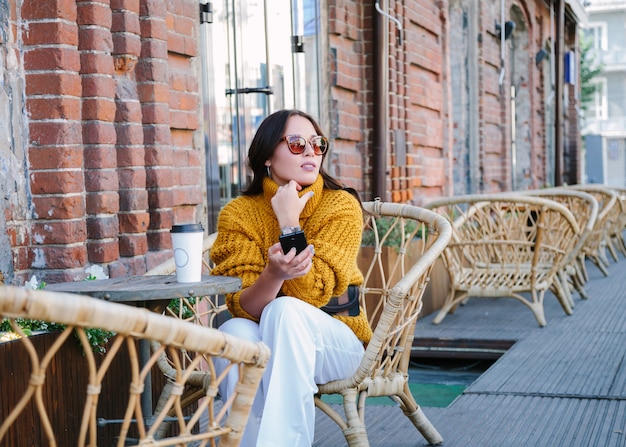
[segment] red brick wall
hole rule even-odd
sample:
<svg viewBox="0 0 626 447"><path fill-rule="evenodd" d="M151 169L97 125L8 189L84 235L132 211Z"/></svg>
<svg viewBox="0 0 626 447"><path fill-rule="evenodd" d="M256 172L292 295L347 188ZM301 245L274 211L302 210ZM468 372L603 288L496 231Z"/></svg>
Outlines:
<svg viewBox="0 0 626 447"><path fill-rule="evenodd" d="M389 82L384 88L388 90L389 114L386 154L388 201L421 203L420 195L430 189L442 193L445 179L443 151L446 120L442 95L442 60L444 52L441 42L443 21L440 8L447 8L447 2L391 0L388 13L401 19L405 37L402 46L397 44L397 27L389 22L388 48ZM331 1L329 3L329 24L331 99L331 132L335 140L331 164L334 173L344 182L364 192L367 199L372 190L373 152L372 131L376 124L373 120L374 82L374 23L376 12L372 3L360 1ZM395 137L401 131L406 143L406 165L398 165L395 155Z"/></svg>
<svg viewBox="0 0 626 447"><path fill-rule="evenodd" d="M392 159L392 180L391 199L395 202L412 202L421 206L426 196L433 195L440 196L444 192L445 178L444 148L448 118L445 113L447 106L444 102L444 34L445 26L444 17L448 7L446 2L407 2L402 9L396 8L396 12L404 17L404 48L396 46L390 58L395 61L392 70L395 85L391 111L393 118L391 127L404 131L407 144L407 166L400 166L394 155ZM400 148L393 147L394 153Z"/></svg>
<svg viewBox="0 0 626 447"><path fill-rule="evenodd" d="M401 21L404 37L403 45L397 45L397 26L388 21L388 84L384 86L389 103L386 154L388 200L421 204L432 198L453 193L448 177L453 163L451 127L462 125L451 117L452 99L445 92L451 77L465 74L446 72L447 46L462 38L461 31L448 25L449 1L405 0L386 1L387 12ZM331 61L331 111L336 148L331 163L342 180L367 194L372 191L373 153L372 131L375 90L372 73L376 62L372 24L377 13L372 5L363 2L329 1L329 33ZM508 191L512 186L512 115L510 90L512 69L510 41L506 42L504 80L500 83L501 59L501 43L494 24L501 22L500 2L481 1L475 6L478 16L478 33L469 37L476 40L478 100L478 152L479 192ZM516 136L527 152L528 168L519 182L525 188L536 188L551 184L552 173L546 172L547 152L553 149L546 146L546 101L550 92L545 90L544 71L534 66L534 56L549 36L549 11L544 1L507 1L505 5L506 20L514 18L518 21L518 58L514 63L526 65L515 80L519 92L523 90L523 128L527 133ZM569 147L557 149L570 151L568 172L576 172L578 151L576 137L579 133L576 116L568 114ZM406 161L397 155L403 151L396 144L405 141ZM576 29L570 21L569 40ZM576 107L573 96L570 107Z"/></svg>
<svg viewBox="0 0 626 447"><path fill-rule="evenodd" d="M331 69L329 74L331 90L329 103L331 135L334 139L333 146L332 159L328 162L330 171L345 183L361 191L368 191L372 167L368 165L367 148L371 145L373 72L371 66L373 32L372 27L371 6L355 0L328 0L329 65Z"/></svg>
<svg viewBox="0 0 626 447"><path fill-rule="evenodd" d="M33 274L49 282L83 279L85 267L93 263L108 265L110 276L141 274L164 259L170 246L169 229L173 223L201 221L203 196L202 153L194 144L194 133L198 128L198 85L193 61L197 54L197 2L189 0L166 2L154 0L109 0L95 1L44 0L24 3L20 13L23 21L23 46L29 138L27 159L32 200L32 219L26 223L26 236L13 239L15 282L22 282Z"/></svg>

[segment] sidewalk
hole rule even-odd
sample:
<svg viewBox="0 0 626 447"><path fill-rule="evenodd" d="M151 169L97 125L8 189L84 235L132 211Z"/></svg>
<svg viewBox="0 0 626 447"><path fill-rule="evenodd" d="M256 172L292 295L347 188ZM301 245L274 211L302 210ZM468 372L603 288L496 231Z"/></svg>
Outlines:
<svg viewBox="0 0 626 447"><path fill-rule="evenodd" d="M609 268L610 276L605 278L591 262L587 264L590 280L585 287L590 299L582 301L576 293L574 315L566 316L553 294L545 294L546 327L540 329L529 309L515 299L473 299L445 318L440 325L431 325L432 315L421 319L417 325L416 338L498 340L515 341L514 345L447 408L424 408L424 412L442 435L446 447L596 446L609 447L626 445L626 261L622 257L618 263L612 262ZM426 445L425 441L397 407L371 405L366 409L366 421L371 446L410 447ZM346 446L343 435L334 423L318 411L315 447Z"/></svg>

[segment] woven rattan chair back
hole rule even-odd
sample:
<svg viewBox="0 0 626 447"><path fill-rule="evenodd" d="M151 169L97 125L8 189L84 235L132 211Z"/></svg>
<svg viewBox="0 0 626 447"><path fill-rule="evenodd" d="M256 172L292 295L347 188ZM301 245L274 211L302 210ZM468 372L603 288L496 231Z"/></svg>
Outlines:
<svg viewBox="0 0 626 447"><path fill-rule="evenodd" d="M591 236L595 227L599 209L597 200L591 195L581 190L574 190L570 188L545 188L545 189L526 191L524 193L550 199L562 204L570 211L576 219L581 230L581 234L573 248L564 263L566 268L558 274L558 278L562 283L563 289L569 297L572 308L574 305L570 291L570 286L574 288L579 294L585 300L588 296L584 288L585 281L585 274L583 273L585 257L583 248L587 242L587 238Z"/></svg>
<svg viewBox="0 0 626 447"><path fill-rule="evenodd" d="M30 371L15 371L31 379L16 382L15 394L2 397L0 407L0 445L96 446L101 444L102 427L111 424L115 427L115 446L186 445L234 446L239 444L255 394L269 357L269 349L261 343L253 343L207 328L159 315L147 310L78 295L47 291L36 291L2 285L0 289L0 317L9 319L20 338L9 343L20 344L13 349L25 350L30 361ZM174 370L172 381L175 390L182 390L201 364L210 374L202 374L207 392L193 411L184 413L180 392L173 392L160 411L151 416L152 426L144 422L147 416L141 413L140 396L144 389L144 380L163 352L167 352ZM75 368L74 375L85 375L86 389L77 389L61 377L56 378L52 360L62 355L66 345L78 343L84 352L83 363ZM20 318L33 319L62 324L67 326L43 352L37 350L15 321ZM212 357L228 358L231 367L241 367L242 375L234 398L224 404L214 405L220 377L214 374ZM103 356L92 353L86 331L89 327L114 332ZM105 380L113 362L123 362L128 373L129 386ZM159 348L144 365L139 361L137 343L142 340L158 342ZM156 443L156 431L164 418L173 418L172 431ZM103 413L109 399L124 401L125 410L116 415ZM76 427L59 426L58 416L70 412L78 414ZM26 431L17 429L22 420L33 420ZM38 441L17 438L24 433L40 437ZM58 408L60 401L73 403L71 408ZM183 352L190 360L183 369L181 360ZM47 395L57 396L47 401Z"/></svg>
<svg viewBox="0 0 626 447"><path fill-rule="evenodd" d="M515 193L487 195L469 195L444 198L429 203L425 206L445 216L452 222L453 232L452 240L444 252L443 260L450 277L450 291L442 307L432 323L439 324L447 314L454 311L458 305L471 297L512 297L522 302L531 310L540 326L546 325L543 307L544 292L554 287L557 297L566 312L572 313L567 297L555 277L563 268L580 234L579 226L569 210L553 200Z"/></svg>

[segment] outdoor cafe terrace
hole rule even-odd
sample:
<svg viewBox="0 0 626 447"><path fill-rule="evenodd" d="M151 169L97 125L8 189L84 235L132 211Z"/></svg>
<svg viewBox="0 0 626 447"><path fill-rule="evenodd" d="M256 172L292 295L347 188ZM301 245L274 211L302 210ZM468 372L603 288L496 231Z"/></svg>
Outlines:
<svg viewBox="0 0 626 447"><path fill-rule="evenodd" d="M626 446L626 308L623 304L626 285L625 194L590 188L588 195L568 188L519 194L479 195L441 199L426 205L434 210L447 207L447 217L409 205L366 203L374 230L385 228L364 258L365 283L362 288L372 321L380 317L362 363L370 368L358 385L371 392L364 413L367 436L352 405L347 413L350 424L345 435L334 421L318 409L314 447L346 446L346 436L356 445L406 447L427 445L426 439L448 447L531 446ZM69 325L59 337L40 359L32 347L18 360L0 363L0 377L9 377L18 385L7 387L0 419L0 443L31 436L52 428L37 422L30 397L37 391L38 414L71 434L80 427L80 446L86 438L107 446L113 438L121 446L129 433L148 442L170 436L176 445L195 445L202 439L220 439L220 446L236 445L245 421L245 407L251 402L269 355L265 346L231 338L209 328L224 308L217 297L241 287L238 279L207 275L191 287L172 278L173 259L143 276L50 285L43 292L7 287L0 289L0 310L10 316L25 316ZM220 377L210 370L210 357L222 357L242 369L240 398L222 404L216 393ZM89 372L72 389L88 390L81 423L81 399L58 400L56 384L56 369L81 370L69 361L68 352L77 364L88 364ZM349 400L356 395L355 385L349 380L320 385L318 406L337 419L342 419L341 393ZM114 332L115 339L102 361L94 361L83 328L101 328ZM446 297L443 303L426 311L416 322L421 293L427 289L431 299L436 289ZM443 249L453 293L444 293L448 286L435 279L433 267ZM402 233L394 239L396 255L382 263L382 249L397 225ZM11 431L7 431L25 407L16 404L23 387L30 406ZM74 341L66 351L60 349L73 328L79 329L81 348ZM60 362L53 368L46 387L45 366L56 353ZM159 315L175 296L178 306L172 316ZM215 234L204 238L205 252L209 251ZM195 324L183 322L186 305ZM105 371L118 357L113 372L103 381ZM569 206L535 196L548 194ZM404 417L396 402L404 401L408 417ZM182 408L194 412L188 426ZM223 419L223 406L230 405L231 417ZM386 265L376 278L371 267ZM410 358L406 341L414 333ZM50 387L45 406L39 396ZM398 276L396 266L411 265ZM30 370L31 378L14 372ZM19 343L29 348L28 336ZM67 411L49 411L58 405ZM422 408L415 408L411 393Z"/></svg>

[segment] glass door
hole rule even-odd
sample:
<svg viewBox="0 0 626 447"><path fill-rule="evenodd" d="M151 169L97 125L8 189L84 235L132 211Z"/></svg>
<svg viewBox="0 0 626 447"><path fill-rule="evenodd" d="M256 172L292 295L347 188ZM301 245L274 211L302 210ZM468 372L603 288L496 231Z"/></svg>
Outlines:
<svg viewBox="0 0 626 447"><path fill-rule="evenodd" d="M218 188L215 176L219 177L219 207L238 195L247 185L251 174L246 163L247 149L260 122L272 112L284 108L299 108L319 117L319 17L319 0L222 0L203 7L211 10L210 22L201 26L203 42L204 101L207 154L207 185L211 188ZM209 215L218 212L217 191L209 191Z"/></svg>

